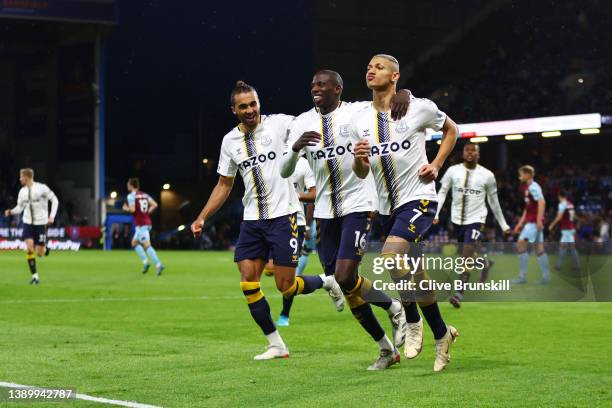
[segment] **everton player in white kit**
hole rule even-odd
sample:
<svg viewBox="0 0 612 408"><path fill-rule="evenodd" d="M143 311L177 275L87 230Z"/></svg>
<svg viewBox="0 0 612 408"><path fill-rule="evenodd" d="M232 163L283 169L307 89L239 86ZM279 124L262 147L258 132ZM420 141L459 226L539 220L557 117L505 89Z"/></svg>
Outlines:
<svg viewBox="0 0 612 408"><path fill-rule="evenodd" d="M18 195L17 205L12 209L5 210L5 216L15 215L23 213L23 233L22 237L25 241L26 245L26 258L32 276L30 284L39 284L39 277L37 272L35 254L39 256L48 255L48 250L46 250L46 231L47 225L53 224L58 208L58 200L55 194L47 185L40 183L34 181L34 173L32 169L28 168L20 169L20 175L19 179L22 186ZM48 208L49 200L51 203L51 212Z"/></svg>
<svg viewBox="0 0 612 408"><path fill-rule="evenodd" d="M480 148L476 143L466 143L463 148L463 163L449 167L441 181L441 185L438 195L438 208L432 224L437 224L440 211L445 201L448 191L452 190L451 219L457 239L461 246L463 258L473 258L476 250L475 243L481 241L487 215L486 198L497 221L504 234L509 235L511 230L505 219L498 199L495 175L489 170L479 164ZM455 307L460 307L463 294L463 289L451 297L449 301ZM481 271L480 282L486 281L490 262ZM462 281L467 282L471 272L466 271L461 276Z"/></svg>
<svg viewBox="0 0 612 408"><path fill-rule="evenodd" d="M340 100L344 82L338 73L326 69L315 74L311 86L311 93L315 107L297 117L292 127L288 143L288 151L284 158L282 173L284 177L291 175L300 154L304 154L315 174L317 193L314 216L317 222L317 250L326 275L334 275L344 293L352 313L379 346L381 357L367 369L379 370L399 361L399 353L395 348L404 343L405 319L400 302L373 288L371 282L365 277L358 275L358 267L367 244L367 239L373 213L377 210L377 200L372 179L362 180L352 172L352 145L349 132L350 117L365 103L347 103ZM394 331L394 342L389 340L372 311L370 303L387 309ZM396 112L398 116L405 114L410 93L405 91L397 97Z"/></svg>
<svg viewBox="0 0 612 408"><path fill-rule="evenodd" d="M399 78L399 64L394 57L387 55L377 55L372 58L367 68L366 79L367 85L373 92L373 102L355 113L351 125L351 135L355 144L353 169L360 178L366 178L371 168L376 184L379 201L379 213L390 216L387 224L389 232L381 256L395 259L408 253L414 243L418 242L431 225L436 209L435 180L439 170L454 147L458 131L455 123L432 102L426 99L412 99L407 117L393 121L389 114L390 100L395 93L396 83ZM448 364L450 357L448 353L451 344L458 334L455 328L444 323L433 291L416 291L417 299L408 291L400 291L408 325L404 350L406 358L414 358L420 353L422 346L422 323L414 301L417 301L434 335L436 352L434 371L441 371ZM427 128L443 132L442 142L436 158L429 164L426 154L425 145L425 132ZM428 279L424 270L406 270L397 265L390 272L393 279L400 282L414 279L419 289L419 282Z"/></svg>
<svg viewBox="0 0 612 408"><path fill-rule="evenodd" d="M309 293L322 287L335 292L337 297L343 296L333 277L319 276L294 276L299 256L299 235L297 221L298 197L290 181L280 176L281 161L292 116L284 115L260 115L259 99L254 88L239 80L231 93L231 109L241 123L224 136L218 166L219 180L202 211L190 227L195 237L200 234L205 223L226 201L232 189L236 173L240 172L245 186L244 201L244 219L241 225L234 258L240 272L240 285L249 307L252 316L270 343L265 352L254 357L257 361L289 356L289 352L273 322L269 305L260 287L260 277L270 252L274 263L276 287L286 297Z"/></svg>

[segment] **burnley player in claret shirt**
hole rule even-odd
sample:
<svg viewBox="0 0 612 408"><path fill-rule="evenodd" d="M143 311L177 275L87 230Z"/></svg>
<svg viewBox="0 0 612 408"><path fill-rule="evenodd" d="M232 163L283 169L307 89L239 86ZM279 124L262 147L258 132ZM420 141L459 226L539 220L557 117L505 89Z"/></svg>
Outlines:
<svg viewBox="0 0 612 408"><path fill-rule="evenodd" d="M157 276L160 276L165 267L161 262L158 257L155 250L152 246L150 240L150 231L152 227L152 223L150 215L158 206L156 202L147 193L140 191L140 184L138 178L129 178L127 185L129 193L127 197L127 203L124 204L123 209L133 214L134 216L135 232L131 243L143 264L142 274L146 274L150 266L147 256L153 261L157 271Z"/></svg>

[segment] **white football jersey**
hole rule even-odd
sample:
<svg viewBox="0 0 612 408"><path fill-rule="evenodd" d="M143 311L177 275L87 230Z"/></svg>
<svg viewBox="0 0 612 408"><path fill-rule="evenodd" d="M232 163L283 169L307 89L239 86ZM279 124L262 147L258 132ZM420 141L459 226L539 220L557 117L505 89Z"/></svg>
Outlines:
<svg viewBox="0 0 612 408"><path fill-rule="evenodd" d="M17 206L11 209L11 214L16 215L23 212L22 220L25 224L38 225L47 225L49 217L55 217L58 209L58 199L51 189L47 185L42 183L34 182L31 187L24 186L19 190L18 197ZM51 211L49 214L48 204L51 200Z"/></svg>
<svg viewBox="0 0 612 408"><path fill-rule="evenodd" d="M303 158L299 158L295 168L295 170L290 179L294 186L296 193L302 193L307 191L311 188L316 186L315 177L307 161ZM299 204L299 209L297 219L298 226L306 226L306 221L304 209L304 205L301 201Z"/></svg>
<svg viewBox="0 0 612 408"><path fill-rule="evenodd" d="M369 161L374 178L378 195L380 214L389 215L393 210L410 201L422 199L436 201L435 182L424 183L418 175L418 171L422 165L428 164L425 147L426 143L425 134L427 127L436 131L441 129L446 119L446 114L438 109L434 102L426 99L412 98L406 117L394 122L390 116L390 112L378 112L370 102L352 116L350 131L353 143L366 139L371 147Z"/></svg>
<svg viewBox="0 0 612 408"><path fill-rule="evenodd" d="M367 211L376 211L378 206L374 183L372 178L364 180L357 177L352 170L353 157L350 133L350 121L353 114L367 106L368 102L361 102L353 103L341 102L337 109L326 115L322 115L314 108L298 116L292 126L288 143L288 150L304 132L314 131L322 135L321 143L316 146L307 146L302 150L315 176L317 190L314 217L326 219L341 217L351 213Z"/></svg>
<svg viewBox="0 0 612 408"><path fill-rule="evenodd" d="M469 169L462 163L448 168L441 180L441 185L438 197L438 208L437 217L444 202L448 191L452 190L451 221L457 225L466 225L476 223L485 223L488 212L485 202L486 198L502 230L506 231L509 227L505 220L498 201L496 180L493 172L478 164L475 169Z"/></svg>
<svg viewBox="0 0 612 408"><path fill-rule="evenodd" d="M234 177L239 170L245 186L245 192L242 200L244 207L244 220L255 220L270 219L298 212L299 206L297 195L290 180L281 177L280 172L282 157L286 144L289 127L294 118L293 116L279 114L275 115L262 115L260 123L253 133L244 133L237 126L224 136L217 171L221 176Z"/></svg>

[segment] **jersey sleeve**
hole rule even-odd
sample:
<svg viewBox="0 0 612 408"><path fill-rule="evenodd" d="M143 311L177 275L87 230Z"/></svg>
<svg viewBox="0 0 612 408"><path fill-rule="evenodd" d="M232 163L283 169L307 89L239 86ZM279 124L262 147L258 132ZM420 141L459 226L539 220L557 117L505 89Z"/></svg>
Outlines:
<svg viewBox="0 0 612 408"><path fill-rule="evenodd" d="M441 130L443 126L447 116L444 112L439 109L435 103L427 99L424 99L421 114L421 122L423 128L429 128L435 131Z"/></svg>
<svg viewBox="0 0 612 408"><path fill-rule="evenodd" d="M282 114L274 115L276 121L281 132L280 132L283 143L286 145L288 144L288 140L290 135L292 126L295 121L295 117L290 115Z"/></svg>
<svg viewBox="0 0 612 408"><path fill-rule="evenodd" d="M558 207L558 213L562 214L563 212L567 210L567 204L563 202L559 202Z"/></svg>
<svg viewBox="0 0 612 408"><path fill-rule="evenodd" d="M233 160L230 153L228 143L229 145L229 139L225 138L222 143L219 161L218 164L217 171L221 176L230 177L235 177L237 170L237 165Z"/></svg>
<svg viewBox="0 0 612 408"><path fill-rule="evenodd" d="M135 194L132 192L127 195L127 202L129 206L135 205Z"/></svg>
<svg viewBox="0 0 612 408"><path fill-rule="evenodd" d="M529 187L529 191L530 193L536 201L539 200L544 199L543 193L541 188L538 184L534 182Z"/></svg>
<svg viewBox="0 0 612 408"><path fill-rule="evenodd" d="M46 185L45 186L45 192L47 199L47 200L51 202L51 210L49 214L50 219L51 218L55 218L56 215L58 210L59 202L57 197L53 191Z"/></svg>
<svg viewBox="0 0 612 408"><path fill-rule="evenodd" d="M493 173L491 173L486 184L486 188L487 200L492 211L502 231L506 231L510 229L510 228L505 219L501 206L499 202L497 184L495 177Z"/></svg>
<svg viewBox="0 0 612 408"><path fill-rule="evenodd" d="M26 206L27 196L23 193L23 189L21 189L18 194L18 197L17 204L14 208L10 210L11 215L16 215L21 214L24 210Z"/></svg>
<svg viewBox="0 0 612 408"><path fill-rule="evenodd" d="M441 180L441 186L438 192L438 204L436 213L434 218L439 218L439 214L444 204L447 195L452 183L452 175L451 177L452 170L452 166L445 173Z"/></svg>

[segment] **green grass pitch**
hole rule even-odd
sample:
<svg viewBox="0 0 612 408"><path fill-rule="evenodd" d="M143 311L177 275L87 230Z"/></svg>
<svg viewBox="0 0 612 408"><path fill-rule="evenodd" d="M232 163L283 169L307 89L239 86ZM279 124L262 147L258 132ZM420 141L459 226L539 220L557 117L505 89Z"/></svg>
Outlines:
<svg viewBox="0 0 612 408"><path fill-rule="evenodd" d="M28 285L29 275L23 252L0 252L0 381L48 387L75 387L79 393L169 407L301 406L316 407L448 407L533 406L576 407L612 406L612 303L466 303L462 309L454 311L446 301L440 302L444 319L458 328L461 334L451 351L452 362L443 373L432 372L434 353L432 335L426 327L423 353L417 358L383 372L368 372L364 369L376 358L377 348L348 312L336 313L324 292L302 297L295 300L290 327L279 329L292 353L290 359L256 362L251 358L263 350L266 341L251 318L239 288L239 277L230 252L159 252L168 269L160 279L152 273L142 276L137 256L130 251L57 253L38 261L41 285L34 287ZM69 407L104 406L86 401L26 404L0 401L0 406ZM276 319L281 301L271 278L264 278L263 287ZM316 255L312 255L307 273L318 273L319 267ZM379 318L390 333L386 315L377 310Z"/></svg>

